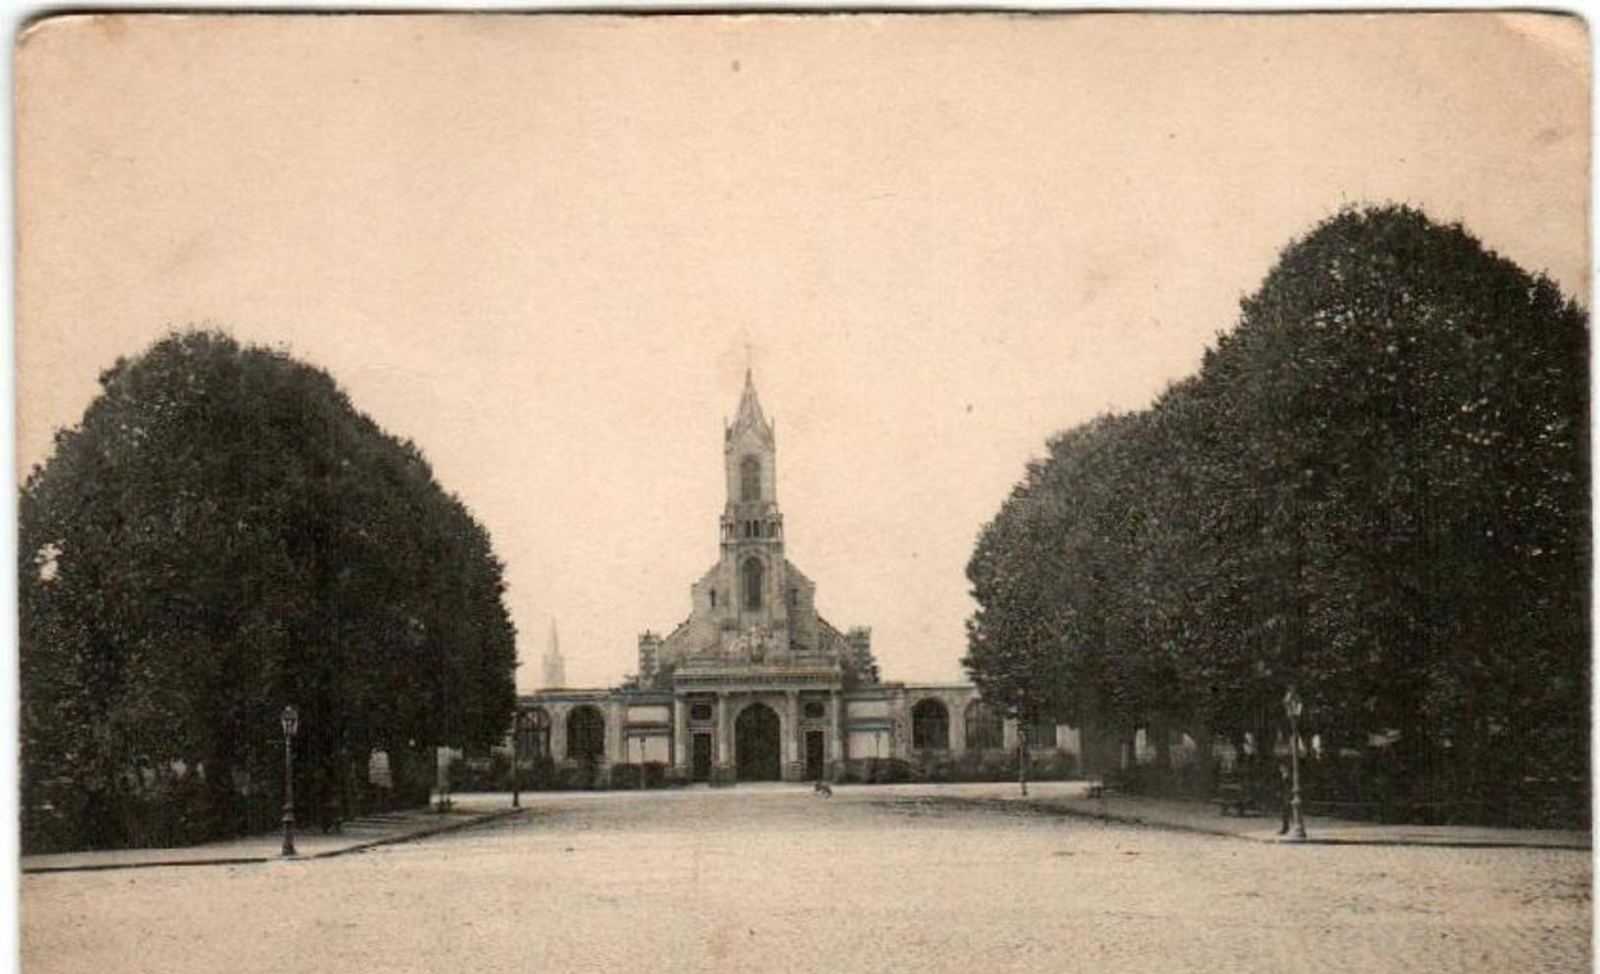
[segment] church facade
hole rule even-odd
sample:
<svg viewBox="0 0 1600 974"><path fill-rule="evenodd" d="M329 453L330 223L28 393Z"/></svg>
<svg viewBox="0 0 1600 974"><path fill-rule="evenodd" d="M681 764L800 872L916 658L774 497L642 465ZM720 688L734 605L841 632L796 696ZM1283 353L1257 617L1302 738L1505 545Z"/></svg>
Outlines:
<svg viewBox="0 0 1600 974"><path fill-rule="evenodd" d="M719 558L691 587L689 617L665 635L646 630L638 639L638 672L621 686L597 690L548 686L518 701L529 753L602 773L621 764L660 764L671 778L719 784L756 780L831 780L863 774L887 758L915 767L970 761L981 753L1002 756L1016 749L1017 727L966 684L911 684L881 679L868 626L835 627L816 610L816 583L785 556L786 525L777 498L777 440L748 373L736 416L724 429L724 479L727 500L718 521ZM1076 730L1041 720L1027 734L1032 754L1071 764L1079 750Z"/></svg>

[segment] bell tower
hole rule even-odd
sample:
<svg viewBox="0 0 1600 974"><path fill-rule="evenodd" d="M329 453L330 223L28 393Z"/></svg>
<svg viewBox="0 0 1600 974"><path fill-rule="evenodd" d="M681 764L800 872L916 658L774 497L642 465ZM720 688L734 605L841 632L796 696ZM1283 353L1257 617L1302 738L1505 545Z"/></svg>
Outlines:
<svg viewBox="0 0 1600 974"><path fill-rule="evenodd" d="M727 500L720 522L723 567L728 577L729 616L735 617L738 630L762 629L776 634L787 629L783 519L776 500L775 434L761 408L749 369L735 419L725 427L725 465Z"/></svg>

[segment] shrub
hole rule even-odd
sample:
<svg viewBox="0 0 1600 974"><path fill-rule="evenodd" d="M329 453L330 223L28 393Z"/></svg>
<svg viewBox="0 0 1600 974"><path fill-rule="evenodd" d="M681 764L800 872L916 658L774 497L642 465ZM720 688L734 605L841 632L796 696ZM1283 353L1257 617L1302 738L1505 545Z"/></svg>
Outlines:
<svg viewBox="0 0 1600 974"><path fill-rule="evenodd" d="M862 778L869 783L903 783L913 780L912 766L904 760L897 758L870 758L865 760L866 766Z"/></svg>
<svg viewBox="0 0 1600 974"><path fill-rule="evenodd" d="M950 769L950 780L958 782L989 782L1014 780L1017 776L1016 756L1014 751L1008 750L987 749L966 752L954 762Z"/></svg>
<svg viewBox="0 0 1600 974"><path fill-rule="evenodd" d="M555 789L560 790L595 790L604 787L604 772L599 764L592 762L578 762L560 765L555 775Z"/></svg>
<svg viewBox="0 0 1600 974"><path fill-rule="evenodd" d="M631 763L619 763L611 766L610 773L610 787L614 789L636 789L640 786L641 774L641 769L639 765Z"/></svg>
<svg viewBox="0 0 1600 974"><path fill-rule="evenodd" d="M496 752L487 758L452 758L449 768L451 790L460 792L501 790L509 787L510 766L508 758Z"/></svg>
<svg viewBox="0 0 1600 974"><path fill-rule="evenodd" d="M557 787L555 761L548 757L525 759L516 774L516 785L521 790L551 790ZM501 771L499 789L504 790L511 790L512 784L510 767L508 763Z"/></svg>
<svg viewBox="0 0 1600 974"><path fill-rule="evenodd" d="M1074 777L1076 773L1076 755L1069 752L1049 751L1030 755L1029 777L1035 780L1064 780Z"/></svg>

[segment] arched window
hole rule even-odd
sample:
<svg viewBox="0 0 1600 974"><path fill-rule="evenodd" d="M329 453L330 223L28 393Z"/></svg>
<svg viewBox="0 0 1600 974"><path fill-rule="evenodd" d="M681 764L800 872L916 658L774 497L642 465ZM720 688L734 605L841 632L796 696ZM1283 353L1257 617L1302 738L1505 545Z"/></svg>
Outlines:
<svg viewBox="0 0 1600 974"><path fill-rule="evenodd" d="M1003 747L1003 718L998 709L981 700L974 700L967 706L965 714L966 734L966 746L970 749L998 749Z"/></svg>
<svg viewBox="0 0 1600 974"><path fill-rule="evenodd" d="M744 608L753 610L762 608L763 602L764 566L759 558L751 557L744 562L742 569L744 593Z"/></svg>
<svg viewBox="0 0 1600 974"><path fill-rule="evenodd" d="M741 462L741 500L746 502L759 501L761 497L761 467L759 459L755 456L751 455L743 458Z"/></svg>
<svg viewBox="0 0 1600 974"><path fill-rule="evenodd" d="M914 706L912 712L912 745L914 749L948 750L949 738L948 732L949 720L948 711L944 704L935 699L924 699Z"/></svg>
<svg viewBox="0 0 1600 974"><path fill-rule="evenodd" d="M567 759L593 763L603 759L605 747L605 721L599 709L590 705L583 705L573 709L567 717Z"/></svg>

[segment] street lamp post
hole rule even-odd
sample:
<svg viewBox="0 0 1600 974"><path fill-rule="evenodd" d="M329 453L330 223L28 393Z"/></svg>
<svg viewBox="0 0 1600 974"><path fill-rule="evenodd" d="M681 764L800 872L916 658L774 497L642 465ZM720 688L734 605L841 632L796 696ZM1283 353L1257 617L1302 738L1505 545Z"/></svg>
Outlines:
<svg viewBox="0 0 1600 974"><path fill-rule="evenodd" d="M281 713L280 720L284 736L285 771L284 784L284 800L282 820L283 836L281 855L287 857L297 855L294 840L294 829L295 821L293 795L293 757L292 744L297 732L299 716L297 710L292 706L286 706Z"/></svg>
<svg viewBox="0 0 1600 974"><path fill-rule="evenodd" d="M1292 685L1284 696L1285 710L1290 722L1291 736L1290 742L1291 760L1291 839L1297 841L1303 840L1307 838L1303 820L1298 756L1299 752L1299 742L1298 721L1303 711L1303 702Z"/></svg>
<svg viewBox="0 0 1600 974"><path fill-rule="evenodd" d="M522 723L522 714L520 710L513 711L511 777L512 781L512 808L520 808L520 734Z"/></svg>
<svg viewBox="0 0 1600 974"><path fill-rule="evenodd" d="M1019 783L1022 797L1028 797L1028 782L1027 773L1029 760L1028 739L1027 725L1019 712L1017 723L1017 748L1019 764Z"/></svg>
<svg viewBox="0 0 1600 974"><path fill-rule="evenodd" d="M453 807L451 792L452 784L450 767L453 756L447 746L435 746L436 784L439 796L437 811L441 813L450 811Z"/></svg>

